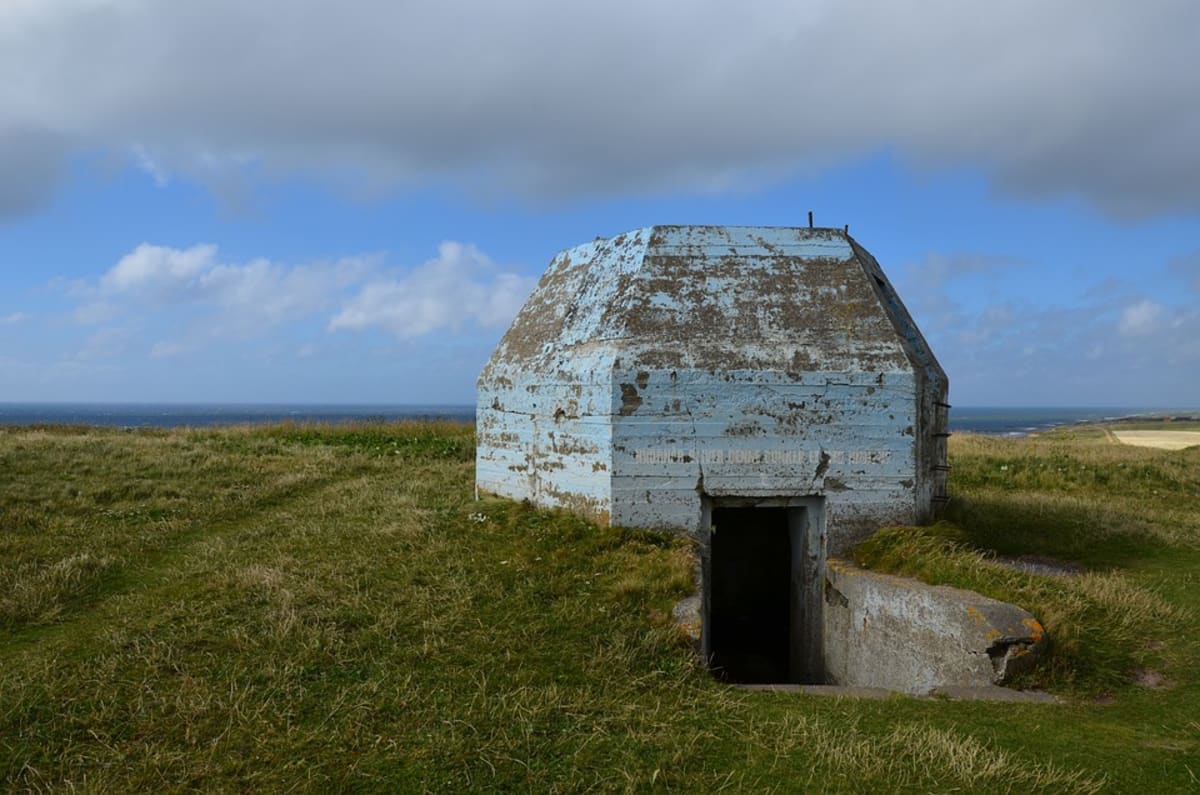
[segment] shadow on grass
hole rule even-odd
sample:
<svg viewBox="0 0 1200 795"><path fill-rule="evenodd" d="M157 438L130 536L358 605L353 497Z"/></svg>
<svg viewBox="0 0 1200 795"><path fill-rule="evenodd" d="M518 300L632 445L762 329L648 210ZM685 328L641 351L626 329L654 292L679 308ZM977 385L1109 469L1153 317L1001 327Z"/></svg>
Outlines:
<svg viewBox="0 0 1200 795"><path fill-rule="evenodd" d="M1144 520L1139 517L1114 513L1110 508L1089 509L1078 504L1055 504L1055 498L1038 495L1018 501L1007 495L954 496L943 517L963 528L968 544L983 550L990 550L1002 555L1036 555L1077 562L1093 569L1123 568L1141 559L1154 557L1169 547L1163 540L1155 536Z"/></svg>

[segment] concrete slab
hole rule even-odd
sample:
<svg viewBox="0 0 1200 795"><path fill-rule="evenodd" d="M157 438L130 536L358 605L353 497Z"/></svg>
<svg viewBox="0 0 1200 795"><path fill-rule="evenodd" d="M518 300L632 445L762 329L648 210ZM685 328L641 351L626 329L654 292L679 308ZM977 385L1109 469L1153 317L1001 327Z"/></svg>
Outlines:
<svg viewBox="0 0 1200 795"><path fill-rule="evenodd" d="M996 686L976 687L947 686L938 688L932 691L931 696L960 700L1003 702L1036 703L1060 703L1060 699L1051 694L1040 691L1024 691Z"/></svg>
<svg viewBox="0 0 1200 795"><path fill-rule="evenodd" d="M739 684L733 686L739 689L761 692L771 692L801 694L821 696L869 699L883 699L904 694L894 691L878 688L831 685L768 684Z"/></svg>
<svg viewBox="0 0 1200 795"><path fill-rule="evenodd" d="M767 684L740 684L732 686L738 689L757 692L769 692L845 698L878 699L900 696L922 699L938 698L952 700L1016 703L1032 703L1053 704L1062 703L1058 697L1041 691L1023 691L996 686L974 687L949 686L937 688L925 695L915 695L882 688L829 685Z"/></svg>
<svg viewBox="0 0 1200 795"><path fill-rule="evenodd" d="M1003 683L1007 677L1032 665L1045 648L1044 629L1036 618L1023 609L962 589L924 584L915 580L866 570L843 560L828 560L824 612L824 653L827 678L838 683L898 690L919 696L940 687L980 688Z"/></svg>

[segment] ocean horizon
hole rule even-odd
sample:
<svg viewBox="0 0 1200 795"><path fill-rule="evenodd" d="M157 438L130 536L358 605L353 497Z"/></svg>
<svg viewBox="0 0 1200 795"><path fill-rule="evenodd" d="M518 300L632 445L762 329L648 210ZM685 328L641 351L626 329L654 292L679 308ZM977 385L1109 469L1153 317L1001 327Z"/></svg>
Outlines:
<svg viewBox="0 0 1200 795"><path fill-rule="evenodd" d="M473 423L475 407L470 404L297 404L275 403L158 403L0 402L0 425L85 425L138 428L200 427L292 421L299 422L344 422L360 420L440 419ZM1108 421L1131 417L1197 411L1158 407L1006 407L965 406L950 410L950 431L995 435L1022 436L1056 427L1081 423Z"/></svg>

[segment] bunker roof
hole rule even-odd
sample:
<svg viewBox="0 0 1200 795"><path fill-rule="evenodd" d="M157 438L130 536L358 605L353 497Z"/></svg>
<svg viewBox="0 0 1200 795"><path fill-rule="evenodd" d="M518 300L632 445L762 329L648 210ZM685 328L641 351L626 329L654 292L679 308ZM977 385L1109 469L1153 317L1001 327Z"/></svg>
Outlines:
<svg viewBox="0 0 1200 795"><path fill-rule="evenodd" d="M942 371L874 258L842 229L802 227L652 226L565 250L555 258L480 375L484 381L501 369L569 370L622 368L667 369L884 372L929 367Z"/></svg>

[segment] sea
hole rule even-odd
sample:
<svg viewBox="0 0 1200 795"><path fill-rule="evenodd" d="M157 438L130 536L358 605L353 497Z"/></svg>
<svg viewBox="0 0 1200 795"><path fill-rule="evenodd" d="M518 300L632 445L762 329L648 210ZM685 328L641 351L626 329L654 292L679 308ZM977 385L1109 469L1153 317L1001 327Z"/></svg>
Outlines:
<svg viewBox="0 0 1200 795"><path fill-rule="evenodd" d="M360 420L439 419L474 422L474 405L425 405L263 404L87 403L0 403L0 425L64 424L127 427L196 427L267 423L285 421L333 423ZM974 407L956 407L950 410L950 431L1018 437L1060 426L1172 412L1164 408Z"/></svg>

